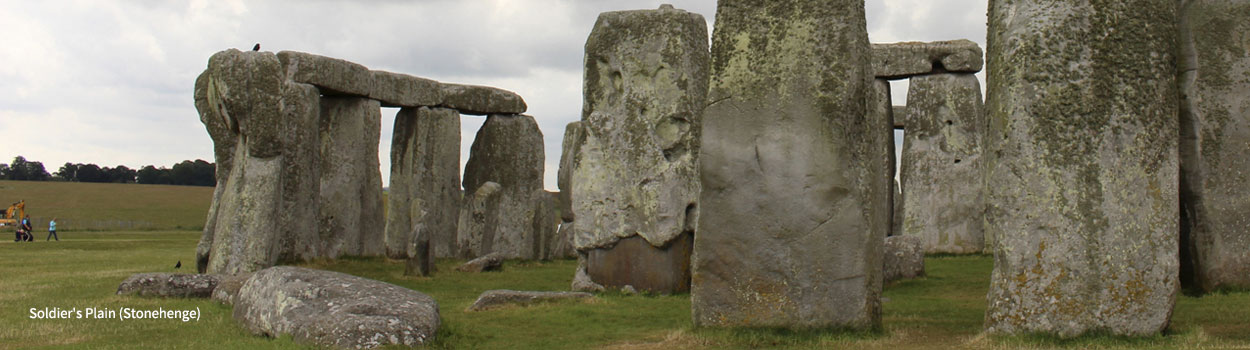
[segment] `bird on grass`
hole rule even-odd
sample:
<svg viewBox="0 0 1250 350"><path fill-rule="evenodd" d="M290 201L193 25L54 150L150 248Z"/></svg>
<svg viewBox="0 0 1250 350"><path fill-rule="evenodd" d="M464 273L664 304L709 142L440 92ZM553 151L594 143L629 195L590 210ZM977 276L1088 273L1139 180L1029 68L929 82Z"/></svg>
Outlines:
<svg viewBox="0 0 1250 350"><path fill-rule="evenodd" d="M253 47L253 51L259 51L260 47L260 44L258 43Z"/></svg>
<svg viewBox="0 0 1250 350"><path fill-rule="evenodd" d="M176 263L175 268L176 269L180 269L181 265L182 265L180 260Z"/></svg>

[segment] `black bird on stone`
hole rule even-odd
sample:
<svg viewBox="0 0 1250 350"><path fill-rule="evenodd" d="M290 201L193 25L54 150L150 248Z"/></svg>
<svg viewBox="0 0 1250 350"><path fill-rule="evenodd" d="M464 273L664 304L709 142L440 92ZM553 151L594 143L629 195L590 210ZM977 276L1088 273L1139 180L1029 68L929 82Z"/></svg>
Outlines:
<svg viewBox="0 0 1250 350"><path fill-rule="evenodd" d="M180 260L176 263L175 268L176 269L180 269L181 265L181 261Z"/></svg>
<svg viewBox="0 0 1250 350"><path fill-rule="evenodd" d="M253 51L259 51L260 47L260 44L258 43L253 47Z"/></svg>

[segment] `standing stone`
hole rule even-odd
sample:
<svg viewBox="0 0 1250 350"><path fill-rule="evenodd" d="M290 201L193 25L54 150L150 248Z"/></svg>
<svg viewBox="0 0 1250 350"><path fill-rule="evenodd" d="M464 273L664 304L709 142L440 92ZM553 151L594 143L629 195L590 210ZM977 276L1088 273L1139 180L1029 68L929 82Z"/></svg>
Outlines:
<svg viewBox="0 0 1250 350"><path fill-rule="evenodd" d="M895 142L894 125L894 117L889 80L875 79L872 84L872 90L868 100L870 119L882 123L876 127L887 130L887 137L888 152L886 152L887 160L881 164L885 168L881 169L889 179L888 184L888 206L891 210L889 216L889 229L887 236L901 234L893 229L896 218L897 208L896 202L903 200L896 195L899 187L894 180L896 172L896 153L894 149Z"/></svg>
<svg viewBox="0 0 1250 350"><path fill-rule="evenodd" d="M411 245L413 228L424 224L424 232L428 233L431 248L435 257L452 257L456 252L457 224L462 193L460 187L460 114L448 108L402 108L396 116L391 149L391 171L385 233L386 255L395 259L409 259L407 249Z"/></svg>
<svg viewBox="0 0 1250 350"><path fill-rule="evenodd" d="M1182 20L1181 93L1181 240L1181 282L1202 291L1210 291L1223 288L1250 289L1250 185L1250 159L1245 158L1250 151L1250 22L1250 0L1192 0L1187 2Z"/></svg>
<svg viewBox="0 0 1250 350"><path fill-rule="evenodd" d="M906 197L902 234L922 237L925 253L979 253L983 251L983 184L980 178L982 146L981 135L984 131L984 116L979 83L973 74L935 74L913 77L910 82L902 156L903 162L900 177Z"/></svg>
<svg viewBox="0 0 1250 350"><path fill-rule="evenodd" d="M686 291L689 287L689 257L698 209L698 157L702 112L706 99L708 68L707 28L703 16L666 6L656 10L604 12L600 15L585 45L584 104L581 124L584 132L570 180L572 209L576 216L574 223L574 244L578 251L589 251L587 266L590 277L597 283L618 288L627 285L663 293ZM630 261L630 267L611 264ZM637 238L635 243L617 242Z"/></svg>
<svg viewBox="0 0 1250 350"><path fill-rule="evenodd" d="M320 242L323 246L324 256L332 258L344 255L361 255L372 256L381 255L384 251L383 238L384 234L380 169L377 151L380 135L380 106L379 101L356 97L327 97L321 99L320 137L321 141L320 224Z"/></svg>
<svg viewBox="0 0 1250 350"><path fill-rule="evenodd" d="M577 162L577 157L584 139L585 132L581 121L575 121L567 124L562 141L562 151L558 173L557 185L560 191L558 199L562 222L570 223L575 220L575 214L572 207L572 201L571 197L572 191L572 174Z"/></svg>
<svg viewBox="0 0 1250 350"><path fill-rule="evenodd" d="M985 327L989 333L1043 333L1069 337L1094 331L1133 336L1156 334L1167 327L1178 289L1177 95L1175 73L1177 7L1172 2L1140 0L1111 2L994 1L989 4L988 63L988 132L986 136L986 234L997 238Z"/></svg>
<svg viewBox="0 0 1250 350"><path fill-rule="evenodd" d="M281 260L305 259L316 256L318 166L316 162L319 141L317 131L319 94L314 86L285 81L277 56L267 52L241 52L233 49L216 53L209 60L208 69L196 80L195 100L201 119L213 140L218 165L217 174L218 181L201 241L197 247L197 269L201 272L224 274L255 271L273 265Z"/></svg>
<svg viewBox="0 0 1250 350"><path fill-rule="evenodd" d="M549 259L554 258L554 249L557 248L557 231L560 221L556 208L556 195L540 188L534 195L534 216L531 222L536 241L534 256L538 259Z"/></svg>
<svg viewBox="0 0 1250 350"><path fill-rule="evenodd" d="M484 213L495 217L497 224L494 232L485 232L484 240L491 236L492 242L482 242L484 250L475 252L480 255L492 252L500 252L507 258L534 259L537 241L533 228L536 206L535 196L541 192L544 167L543 136L533 117L526 115L490 115L476 135L464 173L463 188L475 190L488 181L494 182L500 185L498 210Z"/></svg>
<svg viewBox="0 0 1250 350"><path fill-rule="evenodd" d="M825 327L872 328L880 326L880 295L882 283L882 244L889 227L889 177L884 171L890 146L886 124L879 113L870 113L872 75L863 1L769 1L721 0L718 6L712 49L712 79L703 128L700 167L703 190L700 199L699 229L693 259L692 312L696 326L821 328Z"/></svg>
<svg viewBox="0 0 1250 350"><path fill-rule="evenodd" d="M496 252L494 245L501 217L497 214L500 210L502 186L494 182L486 182L480 186L472 193L464 197L459 215L457 237L457 257L464 259L472 259Z"/></svg>

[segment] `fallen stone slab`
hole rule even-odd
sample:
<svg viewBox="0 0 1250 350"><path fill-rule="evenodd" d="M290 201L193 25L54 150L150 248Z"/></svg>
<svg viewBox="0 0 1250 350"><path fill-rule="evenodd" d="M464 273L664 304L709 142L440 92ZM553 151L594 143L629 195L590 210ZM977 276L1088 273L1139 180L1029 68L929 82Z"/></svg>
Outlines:
<svg viewBox="0 0 1250 350"><path fill-rule="evenodd" d="M317 86L323 95L348 95L364 97L368 97L373 89L373 75L365 66L345 60L296 51L281 51L276 54L282 65L282 71L287 79L296 82Z"/></svg>
<svg viewBox="0 0 1250 350"><path fill-rule="evenodd" d="M466 311L472 312L477 311L482 311L510 306L524 306L542 303L553 302L567 300L579 300L592 298L593 294L581 292L555 292L533 291L498 290L489 290L482 293L479 297Z"/></svg>
<svg viewBox="0 0 1250 350"><path fill-rule="evenodd" d="M485 255L469 261L457 267L456 270L463 272L472 272L497 271L502 269L502 265L505 257L500 253L495 252Z"/></svg>
<svg viewBox="0 0 1250 350"><path fill-rule="evenodd" d="M346 348L372 348L391 344L410 346L423 345L432 341L440 325L438 305L433 298L419 292L391 284L336 272L286 266L279 266L256 272L242 287L236 297L233 316L243 327L255 334L273 337L289 334L299 343Z"/></svg>
<svg viewBox="0 0 1250 350"><path fill-rule="evenodd" d="M131 276L122 282L117 289L116 295L134 295L147 297L209 298L223 276L210 274L182 274L160 273L139 273Z"/></svg>
<svg viewBox="0 0 1250 350"><path fill-rule="evenodd" d="M443 99L441 106L457 110L462 114L479 115L504 114L517 114L524 113L527 109L527 105L519 95L513 92L493 87L447 83L443 83L441 91Z"/></svg>
<svg viewBox="0 0 1250 350"><path fill-rule="evenodd" d="M229 305L233 305L235 297L242 286L254 273L242 273L238 274L223 276L211 293L211 299L218 302Z"/></svg>
<svg viewBox="0 0 1250 350"><path fill-rule="evenodd" d="M887 282L903 279L910 279L924 276L924 243L922 238L918 236L891 236L885 238L883 249L883 278Z"/></svg>
<svg viewBox="0 0 1250 350"><path fill-rule="evenodd" d="M382 107L410 107L414 108L440 105L443 99L442 92L442 84L437 81L405 74L374 70L369 72L372 76L372 84L367 97L379 101Z"/></svg>
<svg viewBox="0 0 1250 350"><path fill-rule="evenodd" d="M873 57L872 64L876 77L886 79L901 79L916 75L945 72L963 72L972 73L979 72L983 67L982 50L975 42L964 39L949 41L925 42L909 42L872 44Z"/></svg>

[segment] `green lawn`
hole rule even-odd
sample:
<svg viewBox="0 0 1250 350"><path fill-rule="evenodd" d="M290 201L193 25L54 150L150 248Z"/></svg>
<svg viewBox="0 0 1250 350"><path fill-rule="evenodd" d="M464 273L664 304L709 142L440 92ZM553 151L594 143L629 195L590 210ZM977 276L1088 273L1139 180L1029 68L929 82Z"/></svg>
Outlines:
<svg viewBox="0 0 1250 350"><path fill-rule="evenodd" d="M589 302L572 302L471 313L463 312L479 293L488 289L567 290L575 262L570 260L536 263L508 262L504 272L476 274L454 272L455 260L440 261L434 278L403 277L403 263L374 258L320 262L307 265L386 281L427 293L439 301L443 325L432 349L659 349L846 348L889 349L972 348L982 349L1043 348L1171 349L1175 348L1250 349L1250 293L1226 293L1199 298L1181 297L1174 313L1172 329L1164 336L1141 339L1094 336L1066 340L1044 337L985 337L980 332L992 259L983 255L927 258L929 277L888 285L884 294L884 329L880 332L794 332L768 329L746 330L693 329L688 295L660 296L605 294ZM156 349L305 348L286 339L269 339L251 335L233 322L230 308L207 300L152 299L112 295L120 281L136 272L173 271L174 262L183 261L183 272L191 272L198 231L148 231L144 232L63 232L61 242L16 243L0 239L0 348L152 348ZM29 308L72 308L199 309L204 313L200 321L154 320L30 320Z"/></svg>
<svg viewBox="0 0 1250 350"><path fill-rule="evenodd" d="M0 210L20 200L26 200L26 213L31 216L34 227L43 239L46 234L47 221L54 217L58 219L58 234L62 231L87 230L193 230L202 229L214 190L212 187L159 185L0 180Z"/></svg>

